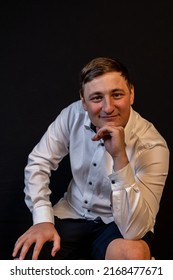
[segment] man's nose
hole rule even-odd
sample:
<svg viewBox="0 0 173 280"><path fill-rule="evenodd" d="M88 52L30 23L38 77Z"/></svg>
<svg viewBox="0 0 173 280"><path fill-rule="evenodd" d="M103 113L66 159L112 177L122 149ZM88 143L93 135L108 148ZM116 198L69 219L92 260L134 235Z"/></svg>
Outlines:
<svg viewBox="0 0 173 280"><path fill-rule="evenodd" d="M108 98L104 100L103 103L102 109L105 113L109 114L113 112L115 105L114 107L114 102L110 99Z"/></svg>

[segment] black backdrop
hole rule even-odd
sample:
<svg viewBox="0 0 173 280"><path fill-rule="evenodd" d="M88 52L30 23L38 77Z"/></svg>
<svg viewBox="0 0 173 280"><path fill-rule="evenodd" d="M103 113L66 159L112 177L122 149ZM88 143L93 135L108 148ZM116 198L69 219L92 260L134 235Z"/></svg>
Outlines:
<svg viewBox="0 0 173 280"><path fill-rule="evenodd" d="M152 121L168 142L170 152L173 148L173 143L171 119L172 67L173 60L172 53L173 15L172 1L132 1L91 1L36 1L6 1L0 4L0 38L1 61L0 90L1 94L0 111L1 115L0 122L0 150L0 259L11 259L12 248L17 237L27 229L32 223L31 216L24 203L23 186L24 188L23 171L29 153L45 131L47 127L55 118L62 108L78 98L78 73L85 63L97 56L111 56L120 58L129 68L135 83L135 91L136 95L134 108L140 112L144 117ZM171 158L169 176L164 190L155 230L155 240L153 246L154 254L157 259L172 259L172 240L173 232L172 228L173 214L172 199L173 193L172 186L173 182L172 175L172 160ZM66 185L71 176L67 157L60 166L60 171L52 173L51 186L54 193L59 196L63 194L62 184ZM55 194L51 196L53 204L55 201Z"/></svg>

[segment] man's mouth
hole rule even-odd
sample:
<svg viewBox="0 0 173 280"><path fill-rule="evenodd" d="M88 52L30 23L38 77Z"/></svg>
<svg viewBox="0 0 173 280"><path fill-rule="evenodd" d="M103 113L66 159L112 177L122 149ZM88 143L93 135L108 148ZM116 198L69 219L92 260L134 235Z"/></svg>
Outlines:
<svg viewBox="0 0 173 280"><path fill-rule="evenodd" d="M113 115L109 116L100 116L100 118L106 120L111 121L109 120L114 120L120 115Z"/></svg>

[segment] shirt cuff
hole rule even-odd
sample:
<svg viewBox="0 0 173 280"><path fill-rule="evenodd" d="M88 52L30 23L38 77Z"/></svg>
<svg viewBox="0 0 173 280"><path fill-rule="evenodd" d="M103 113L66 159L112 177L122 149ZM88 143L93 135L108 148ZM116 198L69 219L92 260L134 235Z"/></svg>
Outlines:
<svg viewBox="0 0 173 280"><path fill-rule="evenodd" d="M125 167L120 170L116 171L118 172L113 171L113 172L109 177L111 181L112 187L113 192L115 190L119 190L131 187L135 185L135 181L133 172L129 163Z"/></svg>
<svg viewBox="0 0 173 280"><path fill-rule="evenodd" d="M54 224L54 218L53 209L50 207L46 206L43 206L39 207L33 210L33 224L36 224L44 222L49 222Z"/></svg>

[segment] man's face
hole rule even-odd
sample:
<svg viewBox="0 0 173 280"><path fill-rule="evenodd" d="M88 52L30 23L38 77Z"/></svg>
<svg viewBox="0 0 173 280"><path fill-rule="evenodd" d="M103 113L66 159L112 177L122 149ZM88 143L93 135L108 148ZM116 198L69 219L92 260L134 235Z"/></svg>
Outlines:
<svg viewBox="0 0 173 280"><path fill-rule="evenodd" d="M84 110L87 111L92 124L99 128L100 128L107 124L115 126L120 126L125 127L129 118L130 112L130 107L134 101L134 89L129 89L126 80L121 75L121 73L117 72L110 72L98 77L89 82L84 85L84 96L81 98Z"/></svg>

